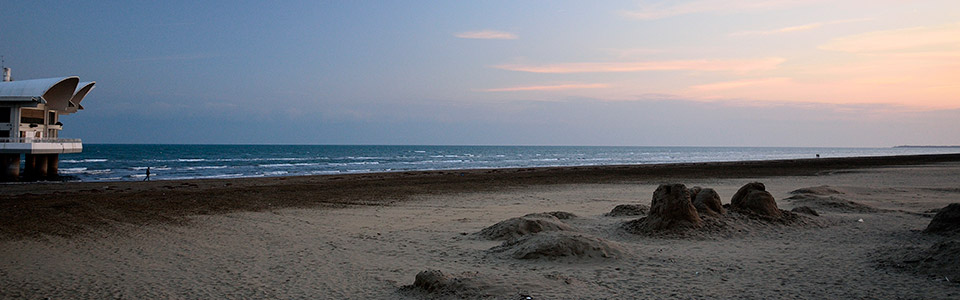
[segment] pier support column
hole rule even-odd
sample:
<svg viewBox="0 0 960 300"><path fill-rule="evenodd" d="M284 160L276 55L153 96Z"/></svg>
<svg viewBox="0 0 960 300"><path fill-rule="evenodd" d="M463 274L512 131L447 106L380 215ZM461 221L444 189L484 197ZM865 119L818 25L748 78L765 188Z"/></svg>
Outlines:
<svg viewBox="0 0 960 300"><path fill-rule="evenodd" d="M37 175L35 174L36 170L36 155L30 154L24 154L24 161L23 176L25 180L31 180L35 179Z"/></svg>
<svg viewBox="0 0 960 300"><path fill-rule="evenodd" d="M47 169L48 177L52 178L56 178L59 177L58 170L59 158L59 154L51 154L47 155Z"/></svg>
<svg viewBox="0 0 960 300"><path fill-rule="evenodd" d="M8 182L11 181L16 181L19 179L20 169L20 154L0 154L0 181Z"/></svg>
<svg viewBox="0 0 960 300"><path fill-rule="evenodd" d="M36 159L35 168L36 172L34 174L36 177L36 179L42 179L48 177L48 171L47 167L48 155L35 155Z"/></svg>

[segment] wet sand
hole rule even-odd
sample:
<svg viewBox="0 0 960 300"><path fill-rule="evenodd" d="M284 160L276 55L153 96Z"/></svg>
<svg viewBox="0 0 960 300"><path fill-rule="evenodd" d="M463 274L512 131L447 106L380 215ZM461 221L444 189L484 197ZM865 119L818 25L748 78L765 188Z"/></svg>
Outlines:
<svg viewBox="0 0 960 300"><path fill-rule="evenodd" d="M0 297L137 298L155 297L388 298L476 297L515 298L528 295L537 298L835 298L954 298L960 294L957 284L897 261L911 251L926 249L944 237L920 232L930 220L933 210L960 201L960 155L916 156L654 165L415 172L220 180L132 182L5 184L0 191ZM813 206L821 215L800 226L741 224L721 234L703 233L684 236L646 236L622 231L622 224L639 217L604 217L616 204L649 203L656 185L673 182L715 188L726 205L740 186L751 181L764 182L782 210L802 205ZM489 250L503 243L479 238L473 233L507 218L548 211L568 211L578 217L562 221L582 234L611 242L625 253L617 258L572 258L514 259ZM417 273L431 268L469 280L460 293L431 293L409 287ZM815 197L789 200L795 189L825 186L841 193L832 196L867 208L855 209Z"/></svg>

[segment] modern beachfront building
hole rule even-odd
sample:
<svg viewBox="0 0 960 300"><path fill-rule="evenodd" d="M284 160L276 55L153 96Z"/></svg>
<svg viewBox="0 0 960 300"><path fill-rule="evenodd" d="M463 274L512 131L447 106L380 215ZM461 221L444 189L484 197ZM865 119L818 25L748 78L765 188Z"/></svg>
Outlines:
<svg viewBox="0 0 960 300"><path fill-rule="evenodd" d="M3 68L3 79L0 83L0 181L17 181L22 176L28 180L39 180L58 176L59 154L66 153L78 153L82 151L82 142L78 139L69 139L61 138L59 132L64 128L59 116L71 114L83 109L80 103L94 86L95 82L81 82L77 76L12 81L10 68ZM21 153L24 158L23 175L20 171Z"/></svg>

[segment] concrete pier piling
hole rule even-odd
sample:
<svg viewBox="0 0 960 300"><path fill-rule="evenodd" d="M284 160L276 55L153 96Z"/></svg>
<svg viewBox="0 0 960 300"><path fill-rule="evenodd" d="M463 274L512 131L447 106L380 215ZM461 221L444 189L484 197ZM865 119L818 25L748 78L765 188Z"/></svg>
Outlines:
<svg viewBox="0 0 960 300"><path fill-rule="evenodd" d="M28 181L54 179L59 178L59 154L24 154L24 167L22 173L20 168L21 160L20 154L7 154L0 154L0 181L4 182L17 181L21 179L20 175L23 175L22 179Z"/></svg>
<svg viewBox="0 0 960 300"><path fill-rule="evenodd" d="M20 173L20 154L0 154L0 181L8 182L9 181L18 181Z"/></svg>
<svg viewBox="0 0 960 300"><path fill-rule="evenodd" d="M25 154L23 174L23 178L26 180L40 180L58 178L59 154ZM19 155L16 155L17 167L19 170Z"/></svg>
<svg viewBox="0 0 960 300"><path fill-rule="evenodd" d="M47 157L47 169L48 177L55 178L59 177L58 172L59 158L59 154L48 154Z"/></svg>
<svg viewBox="0 0 960 300"><path fill-rule="evenodd" d="M24 154L24 166L22 174L25 179L30 180L37 177L35 173L36 171L36 155L30 154Z"/></svg>

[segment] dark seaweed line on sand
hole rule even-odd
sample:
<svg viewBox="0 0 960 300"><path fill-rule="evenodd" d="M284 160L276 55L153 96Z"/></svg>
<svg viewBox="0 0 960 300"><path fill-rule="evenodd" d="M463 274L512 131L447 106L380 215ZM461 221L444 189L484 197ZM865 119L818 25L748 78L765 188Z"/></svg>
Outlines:
<svg viewBox="0 0 960 300"><path fill-rule="evenodd" d="M960 154L757 161L635 165L433 171L361 174L345 176L304 176L292 177L140 182L29 184L6 185L0 193L0 240L42 237L48 235L72 237L114 225L187 224L190 216L246 211L260 211L284 208L342 207L356 205L385 205L405 200L414 195L486 191L530 185L641 182L660 183L670 179L767 177L772 176L811 176L841 170L901 165L910 165L960 161Z"/></svg>

